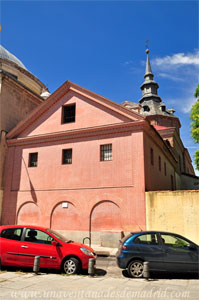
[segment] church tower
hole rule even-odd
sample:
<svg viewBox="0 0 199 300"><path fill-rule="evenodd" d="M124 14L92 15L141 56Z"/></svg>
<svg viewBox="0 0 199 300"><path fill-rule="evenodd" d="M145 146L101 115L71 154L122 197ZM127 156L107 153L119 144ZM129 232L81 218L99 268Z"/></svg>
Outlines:
<svg viewBox="0 0 199 300"><path fill-rule="evenodd" d="M146 65L146 69L145 74L144 76L145 80L141 86L142 96L142 97L139 101L141 108L140 113L145 116L146 116L152 125L155 125L169 127L175 127L178 133L181 126L178 118L174 115L175 111L172 107L172 109L168 109L159 96L157 91L159 87L159 86L154 80L154 76L152 72L149 56L149 49L147 49L146 52L147 56Z"/></svg>
<svg viewBox="0 0 199 300"><path fill-rule="evenodd" d="M174 155L178 164L177 172L180 177L182 174L186 174L195 175L190 156L188 150L184 146L182 141L180 137L180 126L181 128L180 120L174 115L175 111L174 109L168 109L158 94L158 90L159 86L155 81L150 62L149 53L149 48L146 51L147 56L145 73L144 77L144 81L140 88L142 92L142 97L139 101L139 104L129 101L124 101L121 105L127 108L135 111L139 113L145 117L164 140L167 146ZM180 181L180 179L176 181Z"/></svg>

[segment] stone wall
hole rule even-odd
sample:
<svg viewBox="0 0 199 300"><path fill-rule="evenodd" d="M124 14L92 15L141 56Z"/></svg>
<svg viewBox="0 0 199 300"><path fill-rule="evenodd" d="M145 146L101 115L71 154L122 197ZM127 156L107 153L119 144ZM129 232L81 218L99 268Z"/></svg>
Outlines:
<svg viewBox="0 0 199 300"><path fill-rule="evenodd" d="M147 230L154 230L167 231L180 234L186 237L199 245L199 191L170 191L146 192L146 224Z"/></svg>

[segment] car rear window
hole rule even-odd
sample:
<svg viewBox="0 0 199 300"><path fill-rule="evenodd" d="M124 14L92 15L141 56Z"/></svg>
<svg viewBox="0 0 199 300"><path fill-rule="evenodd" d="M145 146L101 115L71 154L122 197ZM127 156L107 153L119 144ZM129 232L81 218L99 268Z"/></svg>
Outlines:
<svg viewBox="0 0 199 300"><path fill-rule="evenodd" d="M21 238L22 232L22 228L10 228L2 230L1 235L2 239L3 238L14 240L20 240Z"/></svg>

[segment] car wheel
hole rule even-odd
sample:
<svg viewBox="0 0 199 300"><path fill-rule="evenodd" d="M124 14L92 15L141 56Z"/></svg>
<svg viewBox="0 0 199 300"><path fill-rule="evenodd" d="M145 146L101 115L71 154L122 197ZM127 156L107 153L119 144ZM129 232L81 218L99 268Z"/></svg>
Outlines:
<svg viewBox="0 0 199 300"><path fill-rule="evenodd" d="M137 260L130 262L128 266L128 272L129 276L135 278L139 278L143 277L143 268L144 270L143 262L138 260Z"/></svg>
<svg viewBox="0 0 199 300"><path fill-rule="evenodd" d="M71 275L74 274L78 273L80 270L80 263L76 258L72 257L65 259L63 263L62 268L65 274Z"/></svg>

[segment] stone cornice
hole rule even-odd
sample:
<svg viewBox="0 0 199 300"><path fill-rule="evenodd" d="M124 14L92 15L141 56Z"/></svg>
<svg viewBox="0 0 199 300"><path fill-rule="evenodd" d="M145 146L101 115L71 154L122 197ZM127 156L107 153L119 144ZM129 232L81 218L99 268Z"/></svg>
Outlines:
<svg viewBox="0 0 199 300"><path fill-rule="evenodd" d="M44 101L42 97L41 97L30 89L25 86L20 82L18 81L8 74L5 72L3 71L1 72L2 76L2 80L6 83L7 80L7 84L14 86L17 89L21 91L22 89L22 91L30 96L30 101L37 102L35 103L40 104Z"/></svg>
<svg viewBox="0 0 199 300"><path fill-rule="evenodd" d="M7 142L9 146L28 145L32 144L32 145L40 143L47 143L51 142L51 143L60 141L69 140L79 139L83 138L96 137L107 135L112 135L125 133L129 133L138 132L146 130L149 125L145 120L140 121L128 122L127 122L108 125L96 127L84 128L73 130L58 132L41 135L26 137L14 139L7 139Z"/></svg>
<svg viewBox="0 0 199 300"><path fill-rule="evenodd" d="M9 65L18 70L22 73L25 74L25 75L33 80L41 87L45 90L48 90L46 86L35 76L27 70L21 67L13 62L9 60L0 58L0 62L1 64L5 64Z"/></svg>

